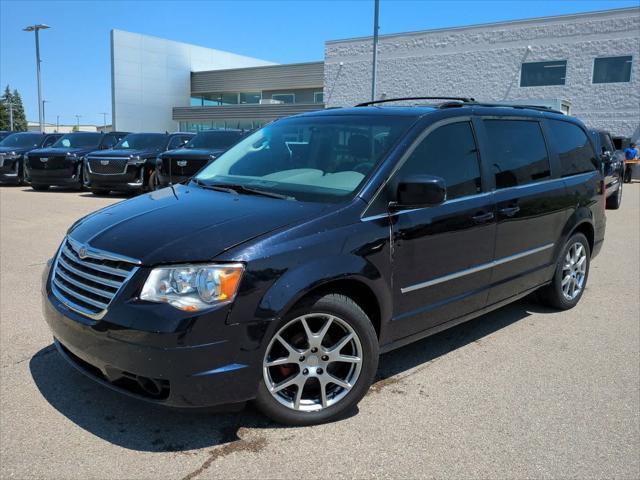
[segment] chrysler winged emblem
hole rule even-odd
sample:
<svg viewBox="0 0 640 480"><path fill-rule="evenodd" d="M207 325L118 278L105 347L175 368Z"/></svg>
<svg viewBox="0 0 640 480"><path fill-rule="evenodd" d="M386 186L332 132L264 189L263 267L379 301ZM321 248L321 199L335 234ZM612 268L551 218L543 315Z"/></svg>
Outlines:
<svg viewBox="0 0 640 480"><path fill-rule="evenodd" d="M46 163L48 161L48 157L41 157L40 160L41 162Z"/></svg>
<svg viewBox="0 0 640 480"><path fill-rule="evenodd" d="M180 160L176 162L179 167L185 167L187 165L187 161L185 160Z"/></svg>

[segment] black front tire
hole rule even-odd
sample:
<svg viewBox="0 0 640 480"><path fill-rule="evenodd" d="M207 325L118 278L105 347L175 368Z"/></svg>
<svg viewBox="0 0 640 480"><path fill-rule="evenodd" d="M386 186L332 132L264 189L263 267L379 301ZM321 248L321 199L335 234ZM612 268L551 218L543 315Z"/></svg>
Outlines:
<svg viewBox="0 0 640 480"><path fill-rule="evenodd" d="M362 349L362 365L360 373L353 386L346 395L336 403L315 411L307 411L295 410L283 405L268 391L263 374L259 383L255 404L262 413L279 423L298 426L319 424L334 420L343 416L356 406L367 392L375 377L379 355L377 335L371 321L359 305L347 296L336 294L328 294L323 296L315 297L304 300L299 304L284 318L279 321L271 333L270 341L282 327L292 320L308 314L326 314L338 317L349 325L359 338Z"/></svg>
<svg viewBox="0 0 640 480"><path fill-rule="evenodd" d="M538 298L541 303L550 307L561 310L567 310L576 306L580 300L586 288L589 273L591 252L588 241L585 235L581 233L575 233L566 242L558 258L553 278L550 284L540 289L537 293ZM563 292L562 282L564 277L563 273L565 261L570 248L577 243L580 243L585 250L586 254L586 269L583 284L578 294L573 299L568 299Z"/></svg>
<svg viewBox="0 0 640 480"><path fill-rule="evenodd" d="M606 200L606 208L608 209L615 210L620 208L622 200L623 179L621 177L619 180L618 187L617 191Z"/></svg>

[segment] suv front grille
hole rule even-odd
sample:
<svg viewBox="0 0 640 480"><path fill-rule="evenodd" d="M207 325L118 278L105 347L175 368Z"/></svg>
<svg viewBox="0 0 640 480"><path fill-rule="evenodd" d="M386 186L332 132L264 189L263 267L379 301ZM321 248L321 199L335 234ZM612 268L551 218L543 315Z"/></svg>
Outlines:
<svg viewBox="0 0 640 480"><path fill-rule="evenodd" d="M133 275L138 269L139 261L87 247L67 237L60 248L53 267L52 278L52 290L58 299L68 307L77 312L96 320L102 318L107 311L109 305L120 289Z"/></svg>
<svg viewBox="0 0 640 480"><path fill-rule="evenodd" d="M126 172L128 159L124 158L113 157L111 158L93 158L89 157L88 162L91 173L102 174L123 174Z"/></svg>

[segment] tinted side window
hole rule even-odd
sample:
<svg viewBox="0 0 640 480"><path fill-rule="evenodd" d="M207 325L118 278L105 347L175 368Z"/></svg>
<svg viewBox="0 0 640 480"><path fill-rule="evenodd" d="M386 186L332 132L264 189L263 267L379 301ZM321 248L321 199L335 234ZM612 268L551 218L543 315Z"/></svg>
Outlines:
<svg viewBox="0 0 640 480"><path fill-rule="evenodd" d="M572 123L556 120L548 120L549 129L551 133L552 140L558 153L561 166L561 176L566 176L583 173L595 170L598 166L592 146L583 130L578 126Z"/></svg>
<svg viewBox="0 0 640 480"><path fill-rule="evenodd" d="M550 165L544 138L538 121L516 120L484 120L488 143L488 162L492 165L497 189L522 185L550 178Z"/></svg>
<svg viewBox="0 0 640 480"><path fill-rule="evenodd" d="M416 148L398 172L399 178L413 174L425 174L439 176L445 180L447 187L447 198L451 199L481 192L481 183L477 149L471 125L467 122L460 122L442 126L430 133Z"/></svg>
<svg viewBox="0 0 640 480"><path fill-rule="evenodd" d="M175 136L170 139L167 149L170 150L176 149L180 147L189 141L190 137L184 136Z"/></svg>
<svg viewBox="0 0 640 480"><path fill-rule="evenodd" d="M103 140L102 143L102 147L105 148L112 148L117 142L117 138L113 135L106 135Z"/></svg>
<svg viewBox="0 0 640 480"><path fill-rule="evenodd" d="M50 146L54 144L58 138L59 137L53 136L49 136L44 140L42 148L45 148Z"/></svg>

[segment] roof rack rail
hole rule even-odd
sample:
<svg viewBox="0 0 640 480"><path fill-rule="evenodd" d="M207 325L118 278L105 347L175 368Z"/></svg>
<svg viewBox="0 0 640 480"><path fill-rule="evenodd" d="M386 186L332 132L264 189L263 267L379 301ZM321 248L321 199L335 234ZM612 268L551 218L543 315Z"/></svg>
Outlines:
<svg viewBox="0 0 640 480"><path fill-rule="evenodd" d="M354 106L359 107L369 106L382 103L386 103L399 101L418 100L449 100L461 102L466 103L475 101L475 99L471 97L457 97L419 96L414 97L402 97L376 100L365 102L360 103Z"/></svg>
<svg viewBox="0 0 640 480"><path fill-rule="evenodd" d="M473 102L465 102L461 103L455 102L448 102L440 104L437 108L448 108L464 106L472 106L487 107L504 108L529 109L553 113L565 114L561 111L547 106L540 105L524 104L500 103L488 103L471 101Z"/></svg>

